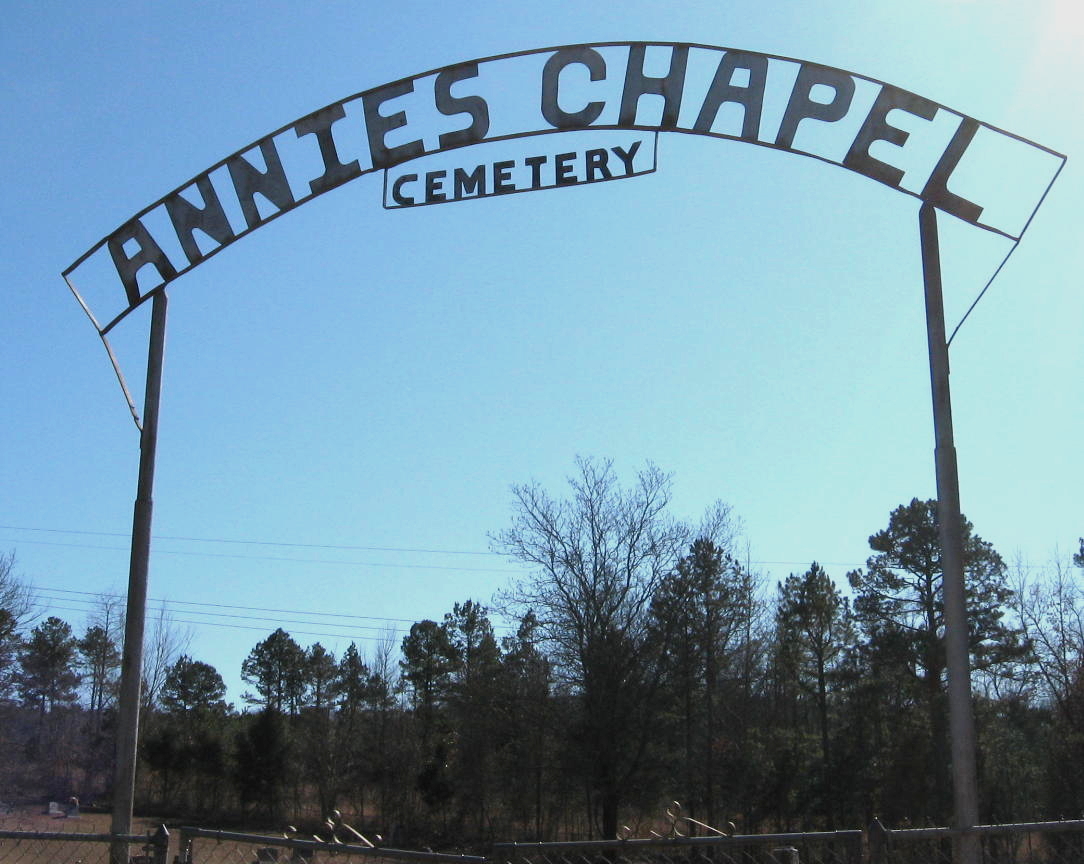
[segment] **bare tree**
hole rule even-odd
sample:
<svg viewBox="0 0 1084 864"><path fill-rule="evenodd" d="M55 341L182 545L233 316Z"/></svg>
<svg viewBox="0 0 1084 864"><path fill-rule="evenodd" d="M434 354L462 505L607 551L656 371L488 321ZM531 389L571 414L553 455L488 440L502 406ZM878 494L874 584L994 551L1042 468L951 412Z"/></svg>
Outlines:
<svg viewBox="0 0 1084 864"><path fill-rule="evenodd" d="M1084 807L1084 780L1079 767L1084 759L1084 589L1064 558L1057 556L1051 572L1031 581L1020 576L1017 594L1017 613L1032 651L1032 669L1040 706L1052 712L1046 774L1047 806L1053 812L1080 812ZM1084 569L1084 548L1072 558L1075 566Z"/></svg>
<svg viewBox="0 0 1084 864"><path fill-rule="evenodd" d="M119 645L123 642L124 632L125 601L122 595L115 593L102 592L95 597L93 610L89 614L87 620L87 626L101 627L115 643Z"/></svg>
<svg viewBox="0 0 1084 864"><path fill-rule="evenodd" d="M80 642L80 650L83 660L84 684L87 689L90 709L95 718L95 724L100 730L103 713L115 703L118 688L121 664L121 649L124 633L124 604L118 594L103 593L96 596L94 608L88 616L86 632Z"/></svg>
<svg viewBox="0 0 1084 864"><path fill-rule="evenodd" d="M557 500L535 483L513 487L512 526L492 536L495 548L532 567L532 574L513 585L501 598L511 608L536 615L537 633L555 661L554 673L563 677L577 695L580 709L582 757L590 775L585 779L592 790L591 809L599 807L602 836L615 837L622 796L642 765L658 669L651 656L656 641L650 638L650 606L656 588L676 563L690 536L690 528L669 516L671 478L650 463L639 472L631 489L621 488L610 461L577 460L577 473L569 479L569 497Z"/></svg>
<svg viewBox="0 0 1084 864"><path fill-rule="evenodd" d="M1084 731L1084 718L1081 714L1082 705L1079 696L1081 677L1084 672L1084 588L1079 584L1066 563L1055 559L1050 576L1036 580L1029 580L1023 575L1025 567L1019 566L1015 597L1020 624L1033 652L1032 667L1039 675L1041 693L1070 728L1079 732ZM1084 560L1076 566L1084 566Z"/></svg>
<svg viewBox="0 0 1084 864"><path fill-rule="evenodd" d="M190 629L178 627L166 604L162 603L152 621L145 639L143 657L141 704L146 708L154 705L165 682L168 671L182 655L187 653L193 637Z"/></svg>
<svg viewBox="0 0 1084 864"><path fill-rule="evenodd" d="M15 552L0 553L0 700L12 689L17 668L17 658L21 640L21 632L32 618L33 602L33 595L30 587L21 581L15 574Z"/></svg>

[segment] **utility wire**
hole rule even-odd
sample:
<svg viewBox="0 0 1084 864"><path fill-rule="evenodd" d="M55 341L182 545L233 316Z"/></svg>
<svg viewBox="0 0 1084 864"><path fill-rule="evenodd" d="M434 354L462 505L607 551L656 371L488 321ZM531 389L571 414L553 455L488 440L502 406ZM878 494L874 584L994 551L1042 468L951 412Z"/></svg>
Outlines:
<svg viewBox="0 0 1084 864"><path fill-rule="evenodd" d="M376 635L368 635L360 633L337 633L297 630L291 626L290 631L291 636L312 636L328 639L350 639L354 641L362 641L378 643L383 642L389 631L381 631ZM232 624L223 622L182 619L171 619L170 624L180 624L201 627L214 627L226 629L267 632L267 628L254 625ZM71 607L39 604L43 612L69 612L84 613L88 610ZM369 627L360 629L374 630L378 628ZM392 636L397 635L398 631L393 631ZM349 625L336 625L345 627Z"/></svg>
<svg viewBox="0 0 1084 864"><path fill-rule="evenodd" d="M177 550L166 550L155 548L151 554L228 558L244 560L328 564L346 566L384 567L388 568L448 570L463 572L521 573L521 570L510 568L486 568L356 561L201 552ZM353 551L382 551L400 553L494 556L500 557L501 553L460 550L398 547L358 546L249 540L232 538L207 538L155 535L155 540L301 548ZM125 538L131 535L121 533L0 525L0 530L5 530ZM80 548L110 551L129 552L128 547L112 547L25 540L13 540L8 542L69 548ZM808 567L811 561L756 560L748 563L758 566L781 566ZM821 565L853 568L864 566L864 562L818 561Z"/></svg>
<svg viewBox="0 0 1084 864"><path fill-rule="evenodd" d="M364 620L391 623L415 623L413 619L368 616L314 611L298 609L284 609L235 605L195 601L168 600L163 598L148 598L148 604L173 605L211 608L216 609L231 609L249 612L259 612L308 615L322 617L336 617L354 620ZM73 594L96 598L105 598L126 601L125 595L107 592L91 592L42 586L39 590L65 594Z"/></svg>
<svg viewBox="0 0 1084 864"><path fill-rule="evenodd" d="M349 639L355 642L362 641L374 643L382 643L386 634L372 636L368 635L343 633L331 633L290 629L290 636L311 636L328 639ZM192 621L184 619L176 619L173 623L200 626L216 627L227 629L257 631L266 633L266 628L250 625L231 624L219 622Z"/></svg>
<svg viewBox="0 0 1084 864"><path fill-rule="evenodd" d="M164 608L171 606L194 607L180 610L181 614L244 621L266 621L277 625L300 626L327 626L385 633L389 630L400 630L417 623L416 619L356 615L297 609L284 609L223 604L193 601L170 601L150 597L147 603ZM122 595L105 592L97 593L44 586L40 590L48 593L36 605L46 611L57 609L86 613L94 610L97 599L112 599L123 603L125 599ZM207 620L187 620L179 623L247 629L264 629L256 626ZM515 626L493 623L495 635L512 634L515 630ZM282 615L300 615L312 618L339 618L345 621L318 621L279 617ZM83 604L78 608L54 605L58 602ZM202 611L206 609L239 610L236 612L218 612ZM342 638L345 634L324 633L320 635ZM262 615L244 615L237 612L266 613ZM363 621L376 622L376 624L358 624ZM77 595L56 597L51 594Z"/></svg>
<svg viewBox="0 0 1084 864"><path fill-rule="evenodd" d="M438 570L464 572L516 573L520 571L509 568L486 568L440 565L405 564L390 562L377 562L257 555L172 550L156 548L152 551L152 555L171 555L242 560L366 567L397 569ZM114 547L83 544L28 540L13 541L21 544L67 548L91 549L102 551L129 552L128 547Z"/></svg>
<svg viewBox="0 0 1084 864"><path fill-rule="evenodd" d="M325 626L382 632L386 629L375 625L364 625L348 621L344 622L324 621L309 621L297 619L286 620L277 617L244 615L225 613L206 612L195 610L186 610L181 614L198 615L207 618L223 618L238 621L260 621L280 625L284 624L306 626ZM63 608L68 611L79 611L84 612L93 611L94 607L91 601L68 601L87 604L87 608L62 607L53 605L57 598L46 597L42 599L51 602L47 603L39 601L36 605L45 610ZM187 622L198 624L220 624L241 627L245 625L231 623L202 620Z"/></svg>
<svg viewBox="0 0 1084 864"><path fill-rule="evenodd" d="M380 551L385 552L487 556L501 557L499 553L487 551L371 546L303 543L213 537L195 537L160 535L153 535L152 539L177 541L281 547L306 548L348 551ZM128 533L108 532L0 525L0 529L21 531L124 538L130 537Z"/></svg>

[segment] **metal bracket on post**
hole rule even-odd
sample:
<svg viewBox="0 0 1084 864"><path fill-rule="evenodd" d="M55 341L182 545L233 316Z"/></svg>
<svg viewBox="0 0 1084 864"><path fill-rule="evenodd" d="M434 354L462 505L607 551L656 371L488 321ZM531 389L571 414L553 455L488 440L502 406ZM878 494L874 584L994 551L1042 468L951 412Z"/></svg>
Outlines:
<svg viewBox="0 0 1084 864"><path fill-rule="evenodd" d="M114 793L111 832L114 836L130 835L134 802L144 635L153 505L153 488L168 299L162 288L153 298L144 402L144 414L140 440L140 455L137 492L134 509L121 681L118 703L118 720ZM111 864L128 864L128 843L117 839L111 847Z"/></svg>
<svg viewBox="0 0 1084 864"><path fill-rule="evenodd" d="M978 822L978 796L975 760L975 739L971 692L967 615L963 568L963 536L956 454L954 445L949 380L949 362L944 313L936 209L927 201L920 206L919 219L935 438L935 459L943 582L942 587L945 622L945 642L948 680L955 828L966 832ZM956 864L980 864L981 852L977 835L959 834Z"/></svg>

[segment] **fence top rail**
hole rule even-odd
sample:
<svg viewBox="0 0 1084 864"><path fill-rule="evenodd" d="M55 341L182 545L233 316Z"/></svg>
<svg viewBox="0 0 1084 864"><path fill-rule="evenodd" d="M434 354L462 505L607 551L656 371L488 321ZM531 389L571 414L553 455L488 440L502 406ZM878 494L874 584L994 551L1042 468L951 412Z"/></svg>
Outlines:
<svg viewBox="0 0 1084 864"><path fill-rule="evenodd" d="M992 825L979 825L969 829L960 829L943 827L914 829L884 829L889 836L904 840L927 839L965 834L996 835L1035 832L1084 831L1084 820L1065 820L1059 821L1020 823L1011 823Z"/></svg>
<svg viewBox="0 0 1084 864"><path fill-rule="evenodd" d="M486 864L486 857L461 854L404 850L378 846L374 847L336 842L311 840L271 835L253 834L192 827L179 828L182 838L200 838L297 849L307 849L317 851L332 851L340 854L361 855L376 857L393 858L423 862L444 862L460 864Z"/></svg>
<svg viewBox="0 0 1084 864"><path fill-rule="evenodd" d="M114 841L120 841L132 844L153 842L153 835L143 834L139 835L127 834L56 832L0 830L0 839L65 841L70 842L91 842L110 843Z"/></svg>
<svg viewBox="0 0 1084 864"><path fill-rule="evenodd" d="M493 844L494 852L515 852L521 854L532 851L545 852L565 849L572 850L642 847L704 846L765 844L784 842L810 842L840 840L860 840L864 834L860 829L826 832L802 832L719 836L638 838L601 840L550 842L510 842Z"/></svg>

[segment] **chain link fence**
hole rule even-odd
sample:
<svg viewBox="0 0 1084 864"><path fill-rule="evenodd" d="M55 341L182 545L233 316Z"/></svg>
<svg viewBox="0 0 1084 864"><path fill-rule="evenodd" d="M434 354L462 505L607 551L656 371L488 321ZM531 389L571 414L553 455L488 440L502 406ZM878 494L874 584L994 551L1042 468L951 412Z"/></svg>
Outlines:
<svg viewBox="0 0 1084 864"><path fill-rule="evenodd" d="M177 864L282 864L357 864L403 864L487 864L488 859L484 857L374 847L367 843L267 835L258 835L208 830L199 828L182 828L179 832L179 847Z"/></svg>
<svg viewBox="0 0 1084 864"><path fill-rule="evenodd" d="M169 834L163 826L152 836L99 834L67 832L14 831L0 830L0 863L5 864L110 864L111 860L136 864L168 864Z"/></svg>
<svg viewBox="0 0 1084 864"><path fill-rule="evenodd" d="M499 844L493 848L492 864L863 864L863 832L856 831L641 839L573 843Z"/></svg>
<svg viewBox="0 0 1084 864"><path fill-rule="evenodd" d="M1084 820L978 826L971 831L979 840L983 864L1081 864L1084 860ZM869 864L953 864L954 846L961 834L958 830L943 828L888 830L876 822L869 829Z"/></svg>
<svg viewBox="0 0 1084 864"><path fill-rule="evenodd" d="M180 828L171 835L163 826L148 836L0 830L0 864L111 864L111 850L115 845L121 862L127 850L129 864L380 864L953 864L953 847L962 832L945 828L888 830L876 822L866 831L849 831L689 837L678 836L555 843L496 843L487 857L374 847L362 835L331 831L326 838L227 832L200 828ZM1084 820L975 827L971 833L979 837L983 864L1084 864Z"/></svg>

